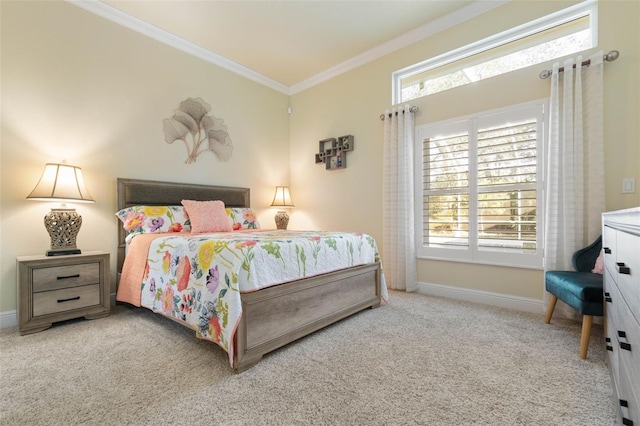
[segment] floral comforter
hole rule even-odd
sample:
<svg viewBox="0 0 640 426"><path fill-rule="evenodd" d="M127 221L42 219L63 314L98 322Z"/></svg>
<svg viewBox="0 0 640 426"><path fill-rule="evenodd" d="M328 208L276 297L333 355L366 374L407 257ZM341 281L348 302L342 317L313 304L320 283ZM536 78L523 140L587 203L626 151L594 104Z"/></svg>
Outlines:
<svg viewBox="0 0 640 426"><path fill-rule="evenodd" d="M229 232L210 234L165 234L149 239L148 253L142 279L140 305L187 324L196 331L198 337L215 342L229 352L229 361L233 363L233 337L242 313L240 293L253 291L277 284L350 267L379 261L377 246L373 238L365 234L357 233L305 231L267 231L254 230L245 232ZM388 299L384 279L382 283L382 299ZM128 254L125 264L125 269L129 260Z"/></svg>

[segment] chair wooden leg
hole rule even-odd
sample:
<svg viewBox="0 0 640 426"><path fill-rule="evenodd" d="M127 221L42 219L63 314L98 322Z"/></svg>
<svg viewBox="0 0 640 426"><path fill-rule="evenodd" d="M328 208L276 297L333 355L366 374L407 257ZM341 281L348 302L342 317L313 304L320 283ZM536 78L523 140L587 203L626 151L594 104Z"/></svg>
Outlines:
<svg viewBox="0 0 640 426"><path fill-rule="evenodd" d="M550 323L556 303L558 299L555 295L551 295L551 296L546 314L545 321L546 324Z"/></svg>
<svg viewBox="0 0 640 426"><path fill-rule="evenodd" d="M582 324L582 329L580 349L580 359L586 359L590 338L591 331L593 320L593 316L589 315L583 315Z"/></svg>

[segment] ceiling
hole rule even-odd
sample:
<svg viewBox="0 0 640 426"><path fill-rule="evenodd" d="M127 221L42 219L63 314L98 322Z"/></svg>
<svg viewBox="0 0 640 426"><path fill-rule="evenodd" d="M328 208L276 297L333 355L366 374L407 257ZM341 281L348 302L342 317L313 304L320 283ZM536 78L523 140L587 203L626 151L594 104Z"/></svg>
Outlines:
<svg viewBox="0 0 640 426"><path fill-rule="evenodd" d="M453 0L376 0L346 0L342 1L320 0L277 1L159 0L68 0L69 2L216 63L285 92L293 92L362 64L477 15L505 1Z"/></svg>

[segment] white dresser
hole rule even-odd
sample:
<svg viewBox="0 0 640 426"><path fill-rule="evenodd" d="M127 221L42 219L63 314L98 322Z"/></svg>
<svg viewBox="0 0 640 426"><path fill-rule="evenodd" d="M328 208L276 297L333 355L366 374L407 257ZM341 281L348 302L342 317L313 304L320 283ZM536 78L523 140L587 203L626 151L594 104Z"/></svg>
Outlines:
<svg viewBox="0 0 640 426"><path fill-rule="evenodd" d="M602 214L603 236L604 266L605 326L605 339L608 352L608 362L611 375L615 402L619 424L640 426L640 208L636 208L611 212Z"/></svg>

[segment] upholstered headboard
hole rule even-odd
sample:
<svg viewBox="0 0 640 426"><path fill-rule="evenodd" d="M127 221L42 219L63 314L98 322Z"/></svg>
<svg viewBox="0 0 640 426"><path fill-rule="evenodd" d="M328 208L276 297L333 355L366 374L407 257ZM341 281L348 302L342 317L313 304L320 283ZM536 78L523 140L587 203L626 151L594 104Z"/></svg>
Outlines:
<svg viewBox="0 0 640 426"><path fill-rule="evenodd" d="M117 210L138 205L180 205L183 199L203 201L212 200L220 200L224 202L226 207L250 207L250 189L248 188L205 185L132 179L117 178ZM125 251L125 239L126 235L123 227L118 222L118 257L117 272L120 273L124 261Z"/></svg>

